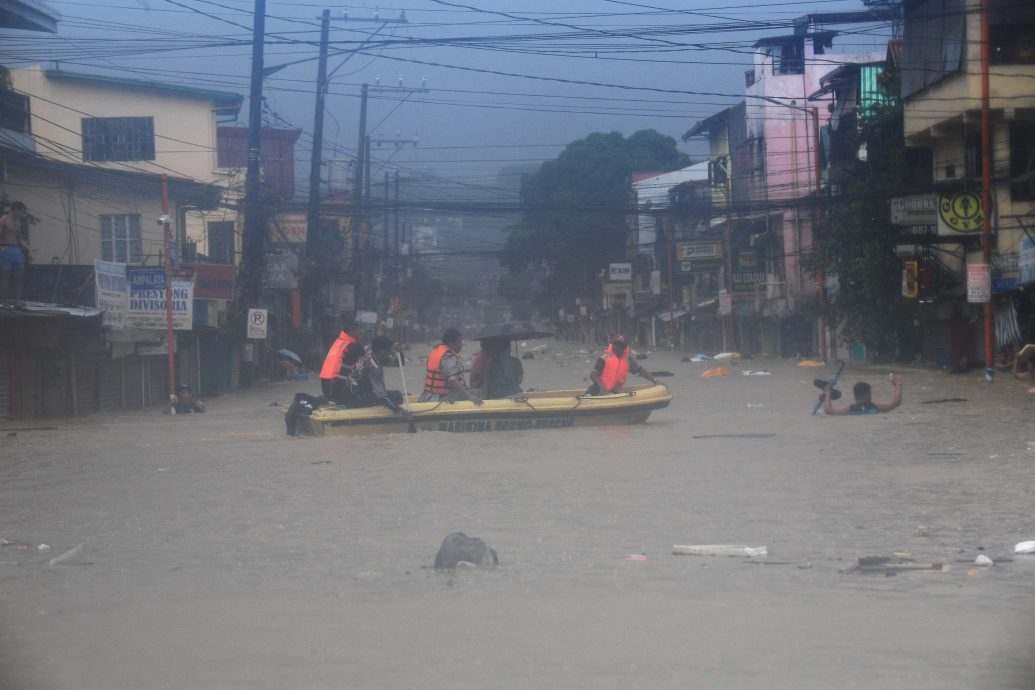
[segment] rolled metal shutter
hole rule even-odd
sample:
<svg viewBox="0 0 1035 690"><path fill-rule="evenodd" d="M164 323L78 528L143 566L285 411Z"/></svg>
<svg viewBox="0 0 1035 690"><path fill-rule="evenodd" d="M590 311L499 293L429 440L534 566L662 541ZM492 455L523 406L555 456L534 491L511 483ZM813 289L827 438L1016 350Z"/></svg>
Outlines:
<svg viewBox="0 0 1035 690"><path fill-rule="evenodd" d="M76 408L77 415L85 415L95 413L98 409L97 360L83 358L76 356L75 364Z"/></svg>
<svg viewBox="0 0 1035 690"><path fill-rule="evenodd" d="M115 411L122 407L122 359L108 359L99 361L98 374L98 399L99 409L103 412Z"/></svg>
<svg viewBox="0 0 1035 690"><path fill-rule="evenodd" d="M10 419L11 407L11 364L12 358L8 348L0 348L0 421L7 421Z"/></svg>
<svg viewBox="0 0 1035 690"><path fill-rule="evenodd" d="M143 363L144 359L136 355L131 355L122 359L123 387L123 398L125 407L131 409L138 409L144 406L143 385Z"/></svg>
<svg viewBox="0 0 1035 690"><path fill-rule="evenodd" d="M147 388L148 394L148 399L145 403L149 406L163 405L168 399L167 384L168 371L167 356L163 355L161 356L153 356L147 357L149 368L149 379Z"/></svg>

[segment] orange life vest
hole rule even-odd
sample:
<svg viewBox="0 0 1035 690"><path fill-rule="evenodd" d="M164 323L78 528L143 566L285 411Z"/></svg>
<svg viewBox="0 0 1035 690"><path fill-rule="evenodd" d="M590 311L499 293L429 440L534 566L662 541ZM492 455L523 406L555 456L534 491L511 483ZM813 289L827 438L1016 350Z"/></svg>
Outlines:
<svg viewBox="0 0 1035 690"><path fill-rule="evenodd" d="M357 341L343 330L339 335L330 348L323 364L320 374L320 379L333 379L339 375L341 370L343 357L346 350L350 344Z"/></svg>
<svg viewBox="0 0 1035 690"><path fill-rule="evenodd" d="M615 392L619 392L626 381L629 369L628 350L620 357L611 352L605 352L602 356L604 363L603 371L598 375L602 384L608 391Z"/></svg>
<svg viewBox="0 0 1035 690"><path fill-rule="evenodd" d="M430 353L427 360L427 372L424 387L424 391L431 394L446 395L451 392L446 378L442 373L440 367L442 358L447 352L451 352L450 348L444 344L439 344Z"/></svg>

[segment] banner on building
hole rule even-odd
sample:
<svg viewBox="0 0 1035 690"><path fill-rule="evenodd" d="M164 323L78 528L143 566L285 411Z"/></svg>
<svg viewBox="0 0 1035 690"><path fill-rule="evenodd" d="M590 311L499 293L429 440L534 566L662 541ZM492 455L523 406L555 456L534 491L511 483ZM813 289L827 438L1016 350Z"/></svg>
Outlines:
<svg viewBox="0 0 1035 690"><path fill-rule="evenodd" d="M298 281L297 277L299 258L294 252L287 250L266 253L266 263L263 281L264 288L273 289L294 290L298 289Z"/></svg>
<svg viewBox="0 0 1035 690"><path fill-rule="evenodd" d="M991 298L991 273L989 264L968 264L967 269L967 294L968 302L974 304L978 304L990 302Z"/></svg>
<svg viewBox="0 0 1035 690"><path fill-rule="evenodd" d="M1025 235L1021 240L1018 265L1018 284L1025 285L1035 282L1035 239L1029 236Z"/></svg>
<svg viewBox="0 0 1035 690"><path fill-rule="evenodd" d="M160 268L127 268L128 289L128 310L125 322L125 327L138 330L149 329L160 330L166 328L166 293L165 270ZM193 281L182 278L172 280L172 293L173 329L178 330L192 330L193 312Z"/></svg>
<svg viewBox="0 0 1035 690"><path fill-rule="evenodd" d="M764 287L767 280L765 254L761 247L742 247L733 249L733 255L732 288L734 292L752 291L760 287Z"/></svg>
<svg viewBox="0 0 1035 690"><path fill-rule="evenodd" d="M269 220L270 240L273 244L305 244L307 235L308 215L306 211L285 211L277 214Z"/></svg>
<svg viewBox="0 0 1035 690"><path fill-rule="evenodd" d="M103 325L116 329L125 329L128 310L129 293L127 279L127 264L119 263L95 260L96 298L96 308L102 311Z"/></svg>
<svg viewBox="0 0 1035 690"><path fill-rule="evenodd" d="M233 300L235 296L236 276L236 267L231 265L209 264L195 264L188 267L194 272L194 299Z"/></svg>
<svg viewBox="0 0 1035 690"><path fill-rule="evenodd" d="M1018 282L1019 252L1007 252L992 254L992 288L993 294L1004 294L1017 288Z"/></svg>
<svg viewBox="0 0 1035 690"><path fill-rule="evenodd" d="M622 262L624 263L611 263L609 266L609 280L613 282L632 281L632 263Z"/></svg>

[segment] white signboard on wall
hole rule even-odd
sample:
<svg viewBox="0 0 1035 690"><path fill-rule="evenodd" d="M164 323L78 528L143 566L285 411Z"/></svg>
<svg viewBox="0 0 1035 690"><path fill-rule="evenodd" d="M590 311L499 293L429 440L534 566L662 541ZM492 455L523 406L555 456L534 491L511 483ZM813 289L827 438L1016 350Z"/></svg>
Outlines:
<svg viewBox="0 0 1035 690"><path fill-rule="evenodd" d="M610 281L631 281L632 277L632 263L611 263L609 269L609 277Z"/></svg>
<svg viewBox="0 0 1035 690"><path fill-rule="evenodd" d="M115 329L124 329L126 324L129 294L126 271L126 264L96 260L95 265L95 307L102 311L103 325Z"/></svg>
<svg viewBox="0 0 1035 690"><path fill-rule="evenodd" d="M974 304L988 303L991 299L991 273L989 264L969 264L967 267L967 292L968 302Z"/></svg>
<svg viewBox="0 0 1035 690"><path fill-rule="evenodd" d="M165 269L138 269L130 268L127 272L129 290L128 299L128 310L125 324L127 328L165 330L167 323L166 310ZM171 283L172 293L173 329L178 330L192 330L193 312L193 280L175 279Z"/></svg>

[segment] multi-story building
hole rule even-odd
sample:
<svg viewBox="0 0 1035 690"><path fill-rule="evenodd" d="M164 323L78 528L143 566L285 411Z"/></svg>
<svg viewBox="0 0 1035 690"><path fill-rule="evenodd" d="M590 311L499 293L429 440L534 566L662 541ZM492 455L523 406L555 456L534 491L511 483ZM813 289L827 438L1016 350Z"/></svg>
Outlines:
<svg viewBox="0 0 1035 690"><path fill-rule="evenodd" d="M683 138L708 135L713 182L717 189L717 208L727 210L713 219L724 227L723 299L718 302L724 317L723 347L727 349L787 355L822 352L829 337L814 314L821 287L804 266L801 258L811 250L820 192L824 183L819 152L819 133L830 117L826 101L808 102L808 96L819 90L821 78L842 64L872 62L884 55L837 53L831 51L836 32L818 29L812 18L806 18L794 35L765 38L755 43L753 67L746 72L745 101L696 124Z"/></svg>
<svg viewBox="0 0 1035 690"><path fill-rule="evenodd" d="M929 180L935 191L920 198L898 199L893 202L905 225L928 228L916 240L937 246L941 255L958 259L939 262L940 281L917 294L916 314L923 325L926 358L951 367L984 360L983 306L966 301L967 268L985 265L980 240L983 216L990 216L993 239L991 295L995 314L995 347L1004 347L1019 339L1030 340L1033 334L1031 294L1035 280L1035 102L1035 4L988 0L991 189L992 208L983 208L982 157L982 116L981 3L977 0L905 0L904 5L902 63L902 96L904 103L904 131L907 146L930 151Z"/></svg>

